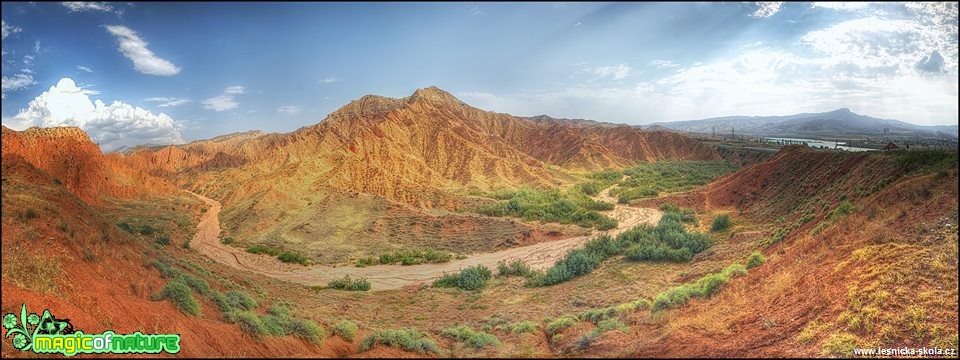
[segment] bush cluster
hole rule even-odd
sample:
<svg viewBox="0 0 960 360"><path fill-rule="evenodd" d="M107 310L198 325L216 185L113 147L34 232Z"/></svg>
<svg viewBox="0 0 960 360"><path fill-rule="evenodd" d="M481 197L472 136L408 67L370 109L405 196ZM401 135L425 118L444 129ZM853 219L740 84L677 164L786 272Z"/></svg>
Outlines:
<svg viewBox="0 0 960 360"><path fill-rule="evenodd" d="M568 224L575 224L587 228L594 227L600 230L607 230L617 227L617 221L597 212L613 210L613 204L594 200L579 190L565 193L555 190L544 190L523 189L519 190L501 190L490 196L496 199L503 200L495 203L481 205L474 209L478 213L491 216L507 216L518 217L528 220L535 220Z"/></svg>
<svg viewBox="0 0 960 360"><path fill-rule="evenodd" d="M458 273L448 274L445 273L440 279L434 281L433 286L443 288L456 288L464 290L478 290L482 289L486 286L486 282L492 277L492 272L487 268L481 265L476 265L462 270Z"/></svg>
<svg viewBox="0 0 960 360"><path fill-rule="evenodd" d="M458 326L445 329L441 332L442 336L448 337L460 342L464 342L478 349L488 346L500 346L500 340L495 335L480 331L476 331L468 326Z"/></svg>
<svg viewBox="0 0 960 360"><path fill-rule="evenodd" d="M354 279L348 275L343 278L333 280L329 282L328 287L334 289L340 290L355 291L367 291L371 289L371 284L367 279L360 277Z"/></svg>
<svg viewBox="0 0 960 360"><path fill-rule="evenodd" d="M366 337L360 342L359 351L368 351L376 344L382 344L386 346L395 347L414 352L439 354L440 350L436 343L424 333L414 328L406 328L394 330L384 330L378 329Z"/></svg>

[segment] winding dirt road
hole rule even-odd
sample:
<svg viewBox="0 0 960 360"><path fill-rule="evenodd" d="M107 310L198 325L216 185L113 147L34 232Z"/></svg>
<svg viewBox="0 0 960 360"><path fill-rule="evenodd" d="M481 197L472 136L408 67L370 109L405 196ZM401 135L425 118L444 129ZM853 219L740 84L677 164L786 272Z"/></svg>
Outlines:
<svg viewBox="0 0 960 360"><path fill-rule="evenodd" d="M332 280L341 278L347 275L366 278L375 290L394 289L409 285L431 282L446 273L456 272L469 266L482 265L495 270L499 261L504 260L521 259L535 269L541 269L549 267L569 250L581 246L591 238L602 233L615 235L642 223L657 225L662 214L659 210L646 208L634 208L617 204L607 215L618 220L618 228L590 235L540 243L493 252L472 254L466 259L437 264L426 264L406 266L398 265L377 265L359 268L352 266L337 267L322 265L304 266L284 263L272 256L252 254L242 249L220 243L220 233L219 214L222 206L218 201L187 191L211 206L197 225L197 231L191 243L191 247L211 259L236 268L271 277L310 286L320 285L325 286ZM608 195L609 188L597 195L602 201L616 201Z"/></svg>

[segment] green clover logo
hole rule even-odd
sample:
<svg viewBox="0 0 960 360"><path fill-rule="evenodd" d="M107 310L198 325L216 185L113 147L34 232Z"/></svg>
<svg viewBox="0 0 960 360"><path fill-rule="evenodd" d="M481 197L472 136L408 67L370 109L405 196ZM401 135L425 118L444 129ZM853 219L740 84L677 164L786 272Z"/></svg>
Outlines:
<svg viewBox="0 0 960 360"><path fill-rule="evenodd" d="M12 342L13 346L18 349L24 351L28 349L31 345L35 336L40 333L53 334L58 334L68 329L72 329L68 320L56 320L52 315L49 310L44 310L42 316L35 313L28 314L24 303L21 308L19 319L15 314L11 313L5 314L2 320L2 324L7 330L4 338L9 338L13 335Z"/></svg>

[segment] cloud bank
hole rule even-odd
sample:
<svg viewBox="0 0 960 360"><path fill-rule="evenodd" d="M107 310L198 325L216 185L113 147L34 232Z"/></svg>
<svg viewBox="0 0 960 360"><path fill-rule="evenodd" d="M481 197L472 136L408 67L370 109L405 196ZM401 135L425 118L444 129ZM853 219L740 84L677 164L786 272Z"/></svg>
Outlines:
<svg viewBox="0 0 960 360"><path fill-rule="evenodd" d="M155 114L147 110L118 101L107 104L98 99L91 101L88 92L77 86L71 78L63 78L56 84L31 101L26 108L20 110L17 115L3 120L4 125L14 129L21 130L31 127L75 126L84 130L94 142L98 143L103 151L111 151L125 147L146 144L167 144L183 142L180 132L180 125L165 113Z"/></svg>

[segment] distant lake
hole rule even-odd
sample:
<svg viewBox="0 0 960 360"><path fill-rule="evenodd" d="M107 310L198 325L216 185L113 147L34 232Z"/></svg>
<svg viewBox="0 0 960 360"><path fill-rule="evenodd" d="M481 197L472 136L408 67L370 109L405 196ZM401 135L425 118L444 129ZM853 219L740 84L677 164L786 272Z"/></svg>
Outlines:
<svg viewBox="0 0 960 360"><path fill-rule="evenodd" d="M766 138L767 142L787 145L796 144L804 144L807 146L814 148L820 148L839 149L853 152L870 151L876 149L872 149L846 146L846 142L836 142L810 139L788 138Z"/></svg>

